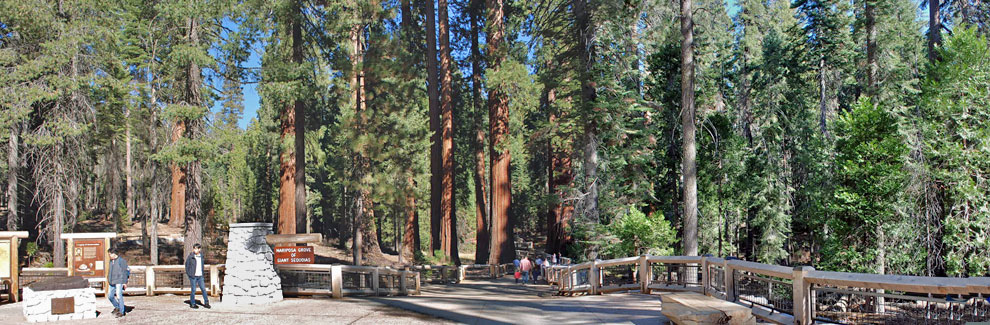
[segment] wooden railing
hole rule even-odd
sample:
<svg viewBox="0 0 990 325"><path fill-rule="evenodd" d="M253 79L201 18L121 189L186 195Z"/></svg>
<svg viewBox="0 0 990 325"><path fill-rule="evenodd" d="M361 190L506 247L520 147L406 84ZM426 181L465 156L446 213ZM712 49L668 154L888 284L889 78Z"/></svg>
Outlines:
<svg viewBox="0 0 990 325"><path fill-rule="evenodd" d="M130 276L124 293L128 295L152 295L169 293L174 294L182 294L189 293L190 289L189 282L185 273L184 265L160 265L156 266L129 266ZM64 277L68 275L68 268L25 268L21 270L20 282L22 289L32 283L58 277ZM208 293L212 296L220 296L222 288L222 275L225 270L225 264L204 266L209 270L209 277L205 278ZM98 293L104 293L101 288Z"/></svg>
<svg viewBox="0 0 990 325"><path fill-rule="evenodd" d="M401 270L382 267L339 265L311 264L307 265L276 265L276 270L281 279L283 294L290 295L329 295L335 298L340 298L347 295L418 295L420 291L420 272Z"/></svg>
<svg viewBox="0 0 990 325"><path fill-rule="evenodd" d="M754 314L765 320L785 324L810 324L814 322L843 323L879 322L884 323L899 323L921 319L941 322L990 321L990 277L961 278L926 277L818 271L809 266L789 267L707 256L642 256L608 260L598 260L575 265L563 265L553 266L546 270L547 280L562 294L596 294L634 290L646 293L654 291L693 291L753 308Z"/></svg>

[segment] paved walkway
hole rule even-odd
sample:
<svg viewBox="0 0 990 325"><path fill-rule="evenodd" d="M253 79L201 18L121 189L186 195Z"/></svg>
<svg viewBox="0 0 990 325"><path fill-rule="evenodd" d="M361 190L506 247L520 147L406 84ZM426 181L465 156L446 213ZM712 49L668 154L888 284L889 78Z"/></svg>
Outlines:
<svg viewBox="0 0 990 325"><path fill-rule="evenodd" d="M607 295L572 297L555 297L546 285L532 285L524 286L514 284L512 279L505 278L496 280L469 280L459 284L443 286L437 285L422 288L422 294L418 296L402 297L368 297L363 299L382 303L396 307L467 324L614 324L664 324L668 321L660 312L660 296L634 293L615 293Z"/></svg>
<svg viewBox="0 0 990 325"><path fill-rule="evenodd" d="M131 311L124 318L115 318L110 314L112 307L104 297L97 296L97 309L101 314L95 319L76 321L57 322L52 324L234 324L274 324L289 325L312 324L441 324L452 322L425 315L359 299L349 298L341 299L319 298L290 298L268 306L238 306L226 305L221 302L213 302L213 309L191 309L183 301L188 301L188 296L173 296L166 295L153 297L137 296L126 296L125 301ZM22 303L0 305L0 324L28 324L22 314Z"/></svg>

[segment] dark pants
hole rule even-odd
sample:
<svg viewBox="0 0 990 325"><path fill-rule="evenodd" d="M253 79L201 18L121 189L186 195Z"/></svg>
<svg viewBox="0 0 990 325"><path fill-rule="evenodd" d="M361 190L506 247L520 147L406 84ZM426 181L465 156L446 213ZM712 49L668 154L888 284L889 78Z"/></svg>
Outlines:
<svg viewBox="0 0 990 325"><path fill-rule="evenodd" d="M209 305L209 302L205 285L204 276L191 276L190 279L191 290L190 293L190 300L189 302L191 306L195 306L195 293L197 286L201 289L204 302L205 305Z"/></svg>

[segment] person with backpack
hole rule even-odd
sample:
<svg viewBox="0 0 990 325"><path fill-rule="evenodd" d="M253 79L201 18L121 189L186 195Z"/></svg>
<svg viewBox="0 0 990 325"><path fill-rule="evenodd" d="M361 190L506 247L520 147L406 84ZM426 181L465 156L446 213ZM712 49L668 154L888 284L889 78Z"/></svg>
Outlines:
<svg viewBox="0 0 990 325"><path fill-rule="evenodd" d="M198 243L193 246L193 252L189 254L185 261L185 268L186 274L189 278L191 287L189 305L190 303L190 308L197 309L198 307L195 298L195 293L197 286L201 289L205 308L210 309L211 307L208 298L204 280L205 270L205 261L201 251L202 246Z"/></svg>

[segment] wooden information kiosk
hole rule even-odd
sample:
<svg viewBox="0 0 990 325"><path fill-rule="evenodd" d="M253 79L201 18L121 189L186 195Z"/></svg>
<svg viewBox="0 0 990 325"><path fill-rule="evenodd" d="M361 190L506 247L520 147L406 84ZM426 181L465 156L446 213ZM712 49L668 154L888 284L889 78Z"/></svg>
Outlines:
<svg viewBox="0 0 990 325"><path fill-rule="evenodd" d="M107 251L110 247L110 239L116 237L116 233L63 233L60 238L66 240L67 254L66 252L67 261L68 275L73 276L77 275L87 279L91 284L94 282L101 282L105 293L109 288L106 277L110 259L109 255Z"/></svg>
<svg viewBox="0 0 990 325"><path fill-rule="evenodd" d="M29 237L28 231L0 231L0 282L5 283L9 291L9 300L15 302L19 301L19 281L18 276L20 272L19 258L19 239Z"/></svg>

